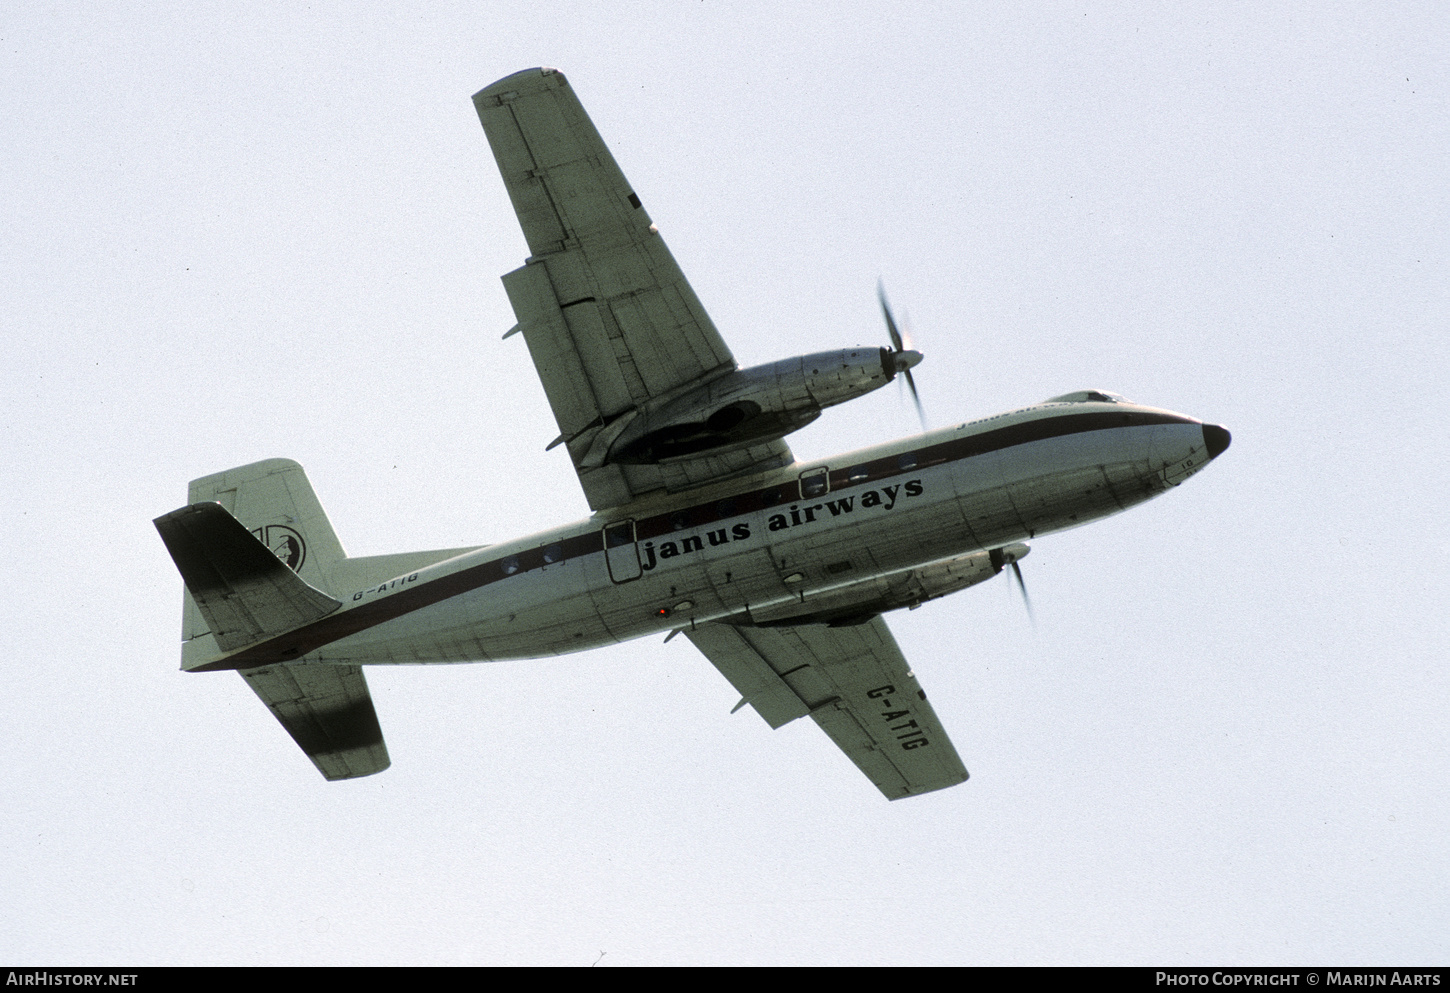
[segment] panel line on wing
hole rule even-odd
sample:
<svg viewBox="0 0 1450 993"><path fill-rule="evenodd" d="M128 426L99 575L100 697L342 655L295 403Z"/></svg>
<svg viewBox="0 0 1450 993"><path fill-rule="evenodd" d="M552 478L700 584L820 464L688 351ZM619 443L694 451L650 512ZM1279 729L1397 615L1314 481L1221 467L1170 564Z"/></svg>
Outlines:
<svg viewBox="0 0 1450 993"><path fill-rule="evenodd" d="M879 616L864 624L836 628L815 624L780 627L733 627L716 621L687 634L694 643L774 729L806 712L889 799L945 788L967 779L967 773L884 621Z"/></svg>

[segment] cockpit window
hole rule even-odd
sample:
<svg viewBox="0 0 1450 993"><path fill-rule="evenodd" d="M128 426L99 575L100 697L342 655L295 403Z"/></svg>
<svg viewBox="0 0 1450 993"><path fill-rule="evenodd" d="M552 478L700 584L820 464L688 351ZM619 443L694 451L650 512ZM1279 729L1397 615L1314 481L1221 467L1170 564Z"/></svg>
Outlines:
<svg viewBox="0 0 1450 993"><path fill-rule="evenodd" d="M1112 403L1132 403L1127 398L1119 394L1105 391L1093 390L1083 390L1052 398L1045 402L1054 403L1107 402Z"/></svg>

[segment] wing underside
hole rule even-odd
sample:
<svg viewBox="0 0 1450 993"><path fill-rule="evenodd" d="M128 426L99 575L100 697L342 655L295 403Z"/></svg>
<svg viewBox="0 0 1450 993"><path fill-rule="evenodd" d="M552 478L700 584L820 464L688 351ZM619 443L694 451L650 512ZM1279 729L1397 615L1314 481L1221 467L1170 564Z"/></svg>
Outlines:
<svg viewBox="0 0 1450 993"><path fill-rule="evenodd" d="M968 774L883 619L878 616L865 623L849 626L740 627L715 623L684 632L773 728L808 714L889 800L950 787L968 779Z"/></svg>
<svg viewBox="0 0 1450 993"><path fill-rule="evenodd" d="M681 491L727 476L790 463L789 447L779 441L653 465L619 465L603 460L610 443L648 406L662 403L736 369L734 358L561 72L534 68L505 78L475 94L474 102L532 255L523 267L502 277L521 331L592 509L615 507L651 490Z"/></svg>

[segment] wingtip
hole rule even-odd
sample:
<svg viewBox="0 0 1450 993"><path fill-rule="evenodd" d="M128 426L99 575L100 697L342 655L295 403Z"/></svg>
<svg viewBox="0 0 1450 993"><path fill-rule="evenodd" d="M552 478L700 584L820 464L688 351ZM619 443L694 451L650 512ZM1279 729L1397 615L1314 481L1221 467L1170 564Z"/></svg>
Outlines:
<svg viewBox="0 0 1450 993"><path fill-rule="evenodd" d="M567 85L567 79L561 71L552 67L540 66L517 71L495 81L474 94L473 99L477 100L516 88L533 80L548 77L555 77L558 84Z"/></svg>

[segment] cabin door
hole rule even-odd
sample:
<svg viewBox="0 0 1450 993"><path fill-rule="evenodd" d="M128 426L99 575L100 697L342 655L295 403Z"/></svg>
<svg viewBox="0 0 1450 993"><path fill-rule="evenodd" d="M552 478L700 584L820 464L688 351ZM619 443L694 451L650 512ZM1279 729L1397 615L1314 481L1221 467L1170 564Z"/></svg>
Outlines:
<svg viewBox="0 0 1450 993"><path fill-rule="evenodd" d="M612 580L617 584L639 578L642 572L635 536L635 521L629 520L604 527L603 540L608 569Z"/></svg>

